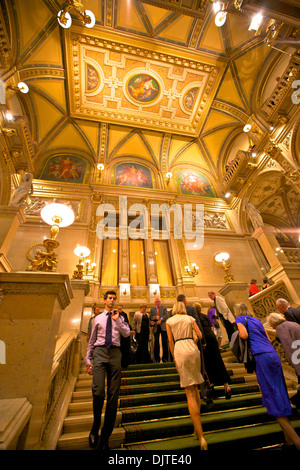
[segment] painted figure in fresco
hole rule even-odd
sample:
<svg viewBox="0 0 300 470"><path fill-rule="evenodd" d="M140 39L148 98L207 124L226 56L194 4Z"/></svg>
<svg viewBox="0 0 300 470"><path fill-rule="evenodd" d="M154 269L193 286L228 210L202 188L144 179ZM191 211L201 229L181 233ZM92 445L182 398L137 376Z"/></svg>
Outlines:
<svg viewBox="0 0 300 470"><path fill-rule="evenodd" d="M79 162L73 158L67 156L64 157L59 157L54 160L50 162L47 168L47 175L59 180L69 181L72 180L72 181L80 179L82 175L84 162Z"/></svg>
<svg viewBox="0 0 300 470"><path fill-rule="evenodd" d="M186 193L196 195L202 195L207 196L211 193L211 189L209 184L201 175L196 172L192 172L186 171L188 172L181 172L179 179L180 184L182 190Z"/></svg>
<svg viewBox="0 0 300 470"><path fill-rule="evenodd" d="M138 101L143 102L151 101L157 97L158 91L157 85L155 81L151 76L147 75L139 75L134 80L130 80L128 87L128 91L133 98Z"/></svg>
<svg viewBox="0 0 300 470"><path fill-rule="evenodd" d="M152 183L150 178L146 173L146 169L144 169L139 165L131 164L126 165L120 165L117 171L116 182L117 184L122 185L141 187L152 187Z"/></svg>

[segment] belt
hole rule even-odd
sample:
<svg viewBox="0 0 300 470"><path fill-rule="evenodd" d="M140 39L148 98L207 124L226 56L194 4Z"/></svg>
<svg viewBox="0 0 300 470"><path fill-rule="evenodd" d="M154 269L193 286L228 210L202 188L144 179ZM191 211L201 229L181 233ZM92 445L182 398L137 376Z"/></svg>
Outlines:
<svg viewBox="0 0 300 470"><path fill-rule="evenodd" d="M120 346L111 345L109 348L106 349L120 349ZM106 348L106 346L104 345L99 345L95 347Z"/></svg>
<svg viewBox="0 0 300 470"><path fill-rule="evenodd" d="M180 338L176 340L175 339L175 343L178 341L187 340L192 339L193 341L193 338L191 337L187 337L185 338Z"/></svg>

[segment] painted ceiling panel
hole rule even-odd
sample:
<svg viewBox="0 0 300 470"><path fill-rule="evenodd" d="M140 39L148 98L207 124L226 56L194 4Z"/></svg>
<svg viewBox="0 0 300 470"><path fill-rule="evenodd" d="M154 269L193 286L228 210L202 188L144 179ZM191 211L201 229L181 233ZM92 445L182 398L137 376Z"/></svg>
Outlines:
<svg viewBox="0 0 300 470"><path fill-rule="evenodd" d="M24 64L32 66L58 66L62 67L63 65L62 53L61 42L59 31L56 27L53 31L49 32L46 37L42 41L38 42L32 50L30 55L26 56L26 61L25 59Z"/></svg>
<svg viewBox="0 0 300 470"><path fill-rule="evenodd" d="M115 15L115 27L118 29L129 31L142 34L148 35L149 32L145 23L140 15L138 10L133 2L129 2L126 0L119 0L116 2Z"/></svg>
<svg viewBox="0 0 300 470"><path fill-rule="evenodd" d="M42 95L46 97L54 104L58 107L60 107L62 112L66 112L66 105L65 86L65 82L63 79L59 79L43 77L28 79L27 81L28 85L34 88L37 92L40 90Z"/></svg>
<svg viewBox="0 0 300 470"><path fill-rule="evenodd" d="M200 39L197 48L206 50L215 53L225 55L226 53L224 46L224 43L222 35L222 30L215 25L214 21L214 17L210 16L210 18L206 21L205 26L201 32Z"/></svg>
<svg viewBox="0 0 300 470"><path fill-rule="evenodd" d="M89 142L95 156L97 156L99 152L100 124L98 123L82 121L77 121L77 124L84 134L86 138Z"/></svg>
<svg viewBox="0 0 300 470"><path fill-rule="evenodd" d="M240 125L240 120L236 119L231 115L224 112L211 109L211 110L207 119L204 127L202 131L202 135L204 135L209 131L219 128L221 126L236 125Z"/></svg>
<svg viewBox="0 0 300 470"><path fill-rule="evenodd" d="M237 87L237 82L234 78L231 68L229 67L223 78L219 89L217 93L216 98L222 100L227 103L231 103L232 105L237 106L242 109L245 109L245 104Z"/></svg>
<svg viewBox="0 0 300 470"><path fill-rule="evenodd" d="M42 152L68 148L92 156L97 162L100 157L106 164L115 158L133 156L146 164L153 163L160 171L167 171L174 164L188 167L190 163L217 175L219 154L225 152L224 159L232 158L242 143L242 125L253 113L253 98L258 102L259 96L253 97L253 91L265 71L274 83L277 77L269 62L269 49L263 42L263 38L248 30L250 17L241 13L228 13L224 27L219 28L215 25L211 2L207 7L204 18L182 14L175 8L165 9L135 0L85 0L82 5L96 14L97 23L93 29L85 28L72 12L74 21L70 30L64 30L57 24L55 8L63 4L63 0L11 0L10 14L15 15L19 45L18 72L31 89L30 96L23 99L32 102L37 125L31 127L38 130L37 140ZM271 89L266 79L260 87L266 97ZM236 145L231 141L236 131ZM9 72L15 64L10 64Z"/></svg>
<svg viewBox="0 0 300 470"><path fill-rule="evenodd" d="M147 17L147 19L153 31L157 28L163 25L169 18L173 16L173 13L168 10L165 10L161 8L149 5L145 3L144 4L140 4L140 9L144 11Z"/></svg>
<svg viewBox="0 0 300 470"><path fill-rule="evenodd" d="M40 142L45 138L47 134L53 130L58 122L63 118L63 114L52 102L38 94L31 91L31 98L34 104L34 109L37 110L43 109L43 113L37 112L35 113L38 132L38 142Z"/></svg>
<svg viewBox="0 0 300 470"><path fill-rule="evenodd" d="M155 163L152 152L151 153L151 148L148 147L147 142L144 141L142 137L139 133L134 133L126 138L119 147L117 151L114 156L116 157L123 156L130 157L130 155L133 159L136 157L144 159L149 161Z"/></svg>
<svg viewBox="0 0 300 470"><path fill-rule="evenodd" d="M17 22L19 30L19 47L20 49L19 54L22 55L29 47L32 44L40 37L43 30L47 25L47 23L52 21L53 15L45 5L39 0L30 0L30 8L28 8L28 2L24 2L24 0L15 0L14 2L16 7L17 17ZM38 11L38 14L32 14L33 11ZM27 3L27 7L24 8L24 4Z"/></svg>
<svg viewBox="0 0 300 470"><path fill-rule="evenodd" d="M257 75L260 70L262 66L263 62L270 51L266 44L262 45L254 48L249 51L244 53L241 57L237 58L234 63L241 86L245 96L249 104L252 90L257 78Z"/></svg>
<svg viewBox="0 0 300 470"><path fill-rule="evenodd" d="M221 150L224 150L224 146L227 138L231 133L234 127L230 126L231 127L222 128L211 133L203 137L202 140L215 165L218 166L218 160Z"/></svg>
<svg viewBox="0 0 300 470"><path fill-rule="evenodd" d="M176 44L184 45L188 46L189 39L192 32L193 27L195 23L195 19L187 16L175 18L171 21L171 24L162 29L161 33L157 36L159 39L168 40Z"/></svg>
<svg viewBox="0 0 300 470"><path fill-rule="evenodd" d="M199 167L199 169L204 169L208 171L210 170L209 166L206 161L200 149L199 150L199 146L195 141L194 143L186 148L179 154L174 162L174 165L186 164L187 160L190 163Z"/></svg>
<svg viewBox="0 0 300 470"><path fill-rule="evenodd" d="M89 154L91 153L91 149L84 138L74 125L70 124L66 124L59 132L55 138L51 141L45 150L49 151L50 150L64 149L69 148L67 149L81 150Z"/></svg>
<svg viewBox="0 0 300 470"><path fill-rule="evenodd" d="M253 31L249 31L249 17L239 14L233 14L228 16L226 23L226 30L228 31L229 43L232 50L234 50L241 46L242 44L246 43L254 38Z"/></svg>
<svg viewBox="0 0 300 470"><path fill-rule="evenodd" d="M121 127L115 126L111 126L109 127L108 138L108 148L107 150L108 160L113 157L114 157L120 146L121 148L122 145L124 140L130 137L130 131L128 128L120 126Z"/></svg>

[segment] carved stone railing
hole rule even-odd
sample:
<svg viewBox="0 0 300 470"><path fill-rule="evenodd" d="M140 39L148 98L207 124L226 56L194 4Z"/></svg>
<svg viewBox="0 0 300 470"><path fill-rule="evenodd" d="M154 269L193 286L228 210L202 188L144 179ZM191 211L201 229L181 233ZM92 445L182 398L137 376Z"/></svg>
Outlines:
<svg viewBox="0 0 300 470"><path fill-rule="evenodd" d="M291 263L299 263L300 265L300 249L298 248L283 248L284 255L286 256L290 264Z"/></svg>
<svg viewBox="0 0 300 470"><path fill-rule="evenodd" d="M226 172L226 174L223 179L224 191L232 191L238 193L242 188L256 167L257 158L252 156L252 152L248 152L239 150L234 158L231 162L229 167Z"/></svg>
<svg viewBox="0 0 300 470"><path fill-rule="evenodd" d="M300 55L296 53L291 59L287 67L280 78L273 92L269 98L262 106L262 111L267 115L269 119L273 117L286 97L288 97L288 100L291 100L289 93L291 89L293 83L299 76L299 71Z"/></svg>
<svg viewBox="0 0 300 470"><path fill-rule="evenodd" d="M273 346L278 354L283 368L283 372L286 380L291 380L293 384L293 388L296 388L298 380L295 370L281 343L278 338L275 329L271 328L267 322L265 322L264 327Z"/></svg>
<svg viewBox="0 0 300 470"><path fill-rule="evenodd" d="M54 449L59 435L59 430L62 426L64 417L63 408L67 409L76 380L79 358L77 345L79 344L77 331L70 330L65 332L57 342L49 385L48 398L43 419L43 423L41 440L45 449Z"/></svg>
<svg viewBox="0 0 300 470"><path fill-rule="evenodd" d="M273 285L249 298L249 299L253 312L257 318L264 322L269 314L276 311L276 301L280 298L284 298L289 301L291 301L291 297L285 283L282 281Z"/></svg>

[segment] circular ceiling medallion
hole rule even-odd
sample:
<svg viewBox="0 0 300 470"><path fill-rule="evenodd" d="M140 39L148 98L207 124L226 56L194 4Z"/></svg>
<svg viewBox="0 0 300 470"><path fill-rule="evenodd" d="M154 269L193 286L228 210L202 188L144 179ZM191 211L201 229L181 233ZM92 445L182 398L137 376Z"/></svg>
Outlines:
<svg viewBox="0 0 300 470"><path fill-rule="evenodd" d="M157 79L149 73L141 72L133 74L129 78L126 84L126 93L128 97L132 101L137 104L148 105L152 105L160 98L161 92L161 87Z"/></svg>

